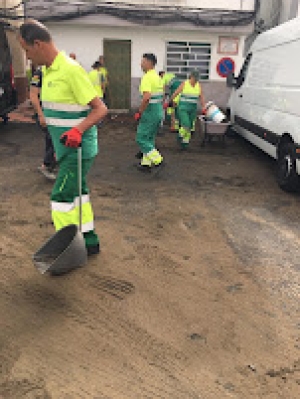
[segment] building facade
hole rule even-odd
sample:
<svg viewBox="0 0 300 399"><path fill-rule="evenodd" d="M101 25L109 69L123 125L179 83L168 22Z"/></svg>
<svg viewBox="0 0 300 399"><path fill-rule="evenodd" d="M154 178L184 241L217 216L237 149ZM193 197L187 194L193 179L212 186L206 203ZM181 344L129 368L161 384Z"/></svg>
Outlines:
<svg viewBox="0 0 300 399"><path fill-rule="evenodd" d="M244 45L245 39L253 30L253 19L257 0L201 0L147 0L143 1L131 0L120 0L107 2L95 2L88 12L81 8L79 17L71 8L64 10L66 18L63 17L62 9L53 1L52 18L45 18L45 23L49 28L58 47L68 53L75 52L78 60L86 70L90 70L93 63L100 55L104 55L109 74L110 107L114 109L135 109L139 104L140 98L138 88L142 73L140 64L143 53L153 52L158 58L157 71L162 70L173 72L184 81L193 69L199 69L205 98L214 101L220 106L225 106L230 92L225 83L226 72L231 68L239 69L243 61ZM59 18L55 18L55 13L59 14Z"/></svg>
<svg viewBox="0 0 300 399"><path fill-rule="evenodd" d="M79 61L86 70L90 70L93 63L100 55L104 55L109 72L109 83L110 105L112 109L135 109L139 103L139 95L138 88L142 73L140 65L142 54L146 52L154 52L158 58L157 70L166 70L176 73L182 80L187 78L191 70L195 69L199 70L206 99L216 101L221 107L226 104L229 92L225 84L225 74L232 68L239 69L243 61L245 39L253 29L258 0L172 0L100 0L75 2L69 1L58 1L27 0L23 2L16 0L0 0L0 8L7 10L5 18L13 27L17 27L23 20L24 16L38 19L48 26L58 47L68 53L75 52ZM20 102L26 98L26 63L25 56L18 43L16 35L13 29L8 33L12 51L13 61ZM26 6L25 11L22 4Z"/></svg>

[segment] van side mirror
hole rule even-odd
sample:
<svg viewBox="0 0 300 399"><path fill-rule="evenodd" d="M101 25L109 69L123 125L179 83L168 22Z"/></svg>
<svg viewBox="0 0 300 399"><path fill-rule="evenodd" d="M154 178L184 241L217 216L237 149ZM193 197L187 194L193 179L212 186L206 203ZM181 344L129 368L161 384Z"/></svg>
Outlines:
<svg viewBox="0 0 300 399"><path fill-rule="evenodd" d="M233 72L231 72L227 75L226 82L227 87L232 87L230 88L236 87L237 81L237 79L235 77Z"/></svg>

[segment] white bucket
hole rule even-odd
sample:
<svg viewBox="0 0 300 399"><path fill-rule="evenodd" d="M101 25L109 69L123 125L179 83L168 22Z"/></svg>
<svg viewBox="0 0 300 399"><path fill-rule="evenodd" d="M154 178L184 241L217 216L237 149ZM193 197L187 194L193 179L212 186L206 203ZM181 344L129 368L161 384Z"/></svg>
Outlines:
<svg viewBox="0 0 300 399"><path fill-rule="evenodd" d="M206 117L212 121L216 123L220 123L226 118L225 116L217 106L211 101L207 103L205 107L206 111Z"/></svg>

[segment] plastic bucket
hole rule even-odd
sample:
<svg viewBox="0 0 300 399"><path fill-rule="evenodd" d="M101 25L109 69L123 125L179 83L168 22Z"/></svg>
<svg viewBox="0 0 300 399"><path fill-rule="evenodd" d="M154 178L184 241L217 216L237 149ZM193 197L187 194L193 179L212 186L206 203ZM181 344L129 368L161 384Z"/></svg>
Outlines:
<svg viewBox="0 0 300 399"><path fill-rule="evenodd" d="M77 225L73 224L67 226L56 232L33 256L33 260L37 269L43 274L47 272L53 275L59 275L67 273L75 269L83 266L87 261L87 253L84 238Z"/></svg>
<svg viewBox="0 0 300 399"><path fill-rule="evenodd" d="M205 107L206 111L206 115L207 119L212 121L216 123L221 123L226 117L216 105L212 102L208 102Z"/></svg>

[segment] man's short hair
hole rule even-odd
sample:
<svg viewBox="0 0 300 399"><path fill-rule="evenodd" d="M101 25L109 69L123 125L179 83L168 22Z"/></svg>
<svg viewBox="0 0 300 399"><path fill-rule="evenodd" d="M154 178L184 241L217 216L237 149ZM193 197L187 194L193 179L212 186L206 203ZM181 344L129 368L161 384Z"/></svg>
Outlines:
<svg viewBox="0 0 300 399"><path fill-rule="evenodd" d="M101 65L102 64L98 61L95 61L92 66L93 69L96 69L100 67Z"/></svg>
<svg viewBox="0 0 300 399"><path fill-rule="evenodd" d="M152 53L145 53L144 55L143 53L143 58L144 58L150 61L150 63L151 61L153 65L156 65L157 64L157 60L156 56Z"/></svg>
<svg viewBox="0 0 300 399"><path fill-rule="evenodd" d="M30 45L33 45L36 40L37 40L48 43L52 41L52 38L50 33L48 29L42 24L38 21L34 20L27 20L27 21L23 23L20 27L20 35L25 42Z"/></svg>

